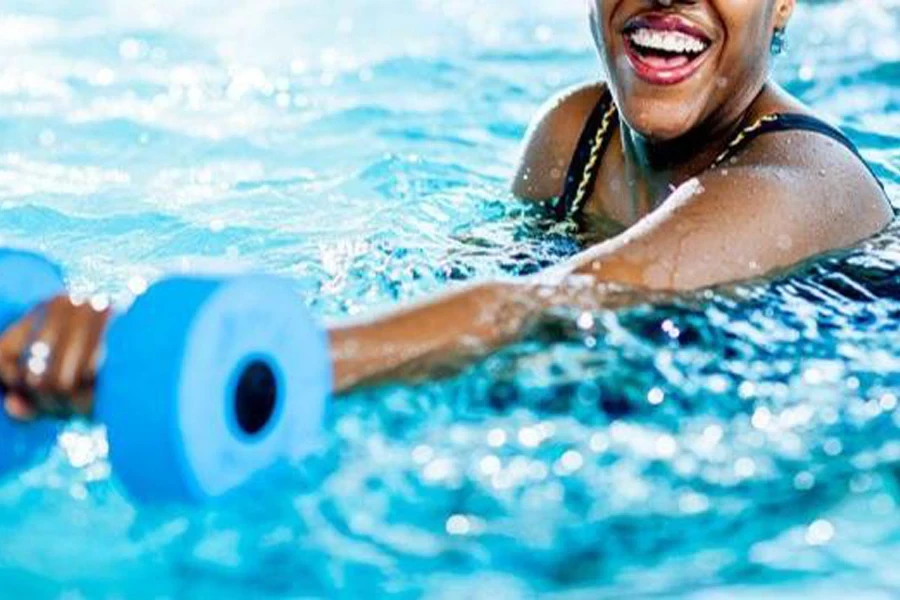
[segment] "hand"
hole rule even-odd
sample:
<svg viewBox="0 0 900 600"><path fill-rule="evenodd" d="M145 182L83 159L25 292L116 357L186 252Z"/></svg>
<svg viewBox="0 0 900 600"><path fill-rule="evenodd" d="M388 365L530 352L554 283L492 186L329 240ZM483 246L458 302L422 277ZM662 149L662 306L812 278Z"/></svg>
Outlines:
<svg viewBox="0 0 900 600"><path fill-rule="evenodd" d="M101 352L101 339L110 315L109 308L74 302L67 296L59 296L33 310L0 335L0 381L6 390L4 408L11 417L22 420L29 420L41 415L64 417L73 414L88 415L92 409L94 384Z"/></svg>

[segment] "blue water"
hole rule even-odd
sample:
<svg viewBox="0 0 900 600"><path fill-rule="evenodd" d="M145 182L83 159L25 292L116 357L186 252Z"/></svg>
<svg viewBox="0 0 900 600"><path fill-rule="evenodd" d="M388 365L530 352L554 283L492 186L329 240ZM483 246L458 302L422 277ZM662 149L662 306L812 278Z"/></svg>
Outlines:
<svg viewBox="0 0 900 600"><path fill-rule="evenodd" d="M794 277L669 298L621 312L561 316L557 324L450 381L360 394L336 404L325 449L302 464L272 473L256 486L215 509L149 509L131 504L109 476L103 432L80 423L67 430L51 460L0 484L0 588L4 597L252 598L275 597L526 598L549 592L561 598L894 598L899 594L900 440L900 234L894 228L860 248L816 262ZM581 2L438 0L269 0L46 1L3 0L0 20L0 242L36 246L65 265L76 294L106 293L122 304L163 272L250 268L290 276L314 313L324 318L363 314L440 289L451 279L477 278L558 261L560 245L533 234L532 217L505 191L521 136L536 107L557 90L597 74ZM898 0L801 2L777 79L851 133L900 204L900 4Z"/></svg>

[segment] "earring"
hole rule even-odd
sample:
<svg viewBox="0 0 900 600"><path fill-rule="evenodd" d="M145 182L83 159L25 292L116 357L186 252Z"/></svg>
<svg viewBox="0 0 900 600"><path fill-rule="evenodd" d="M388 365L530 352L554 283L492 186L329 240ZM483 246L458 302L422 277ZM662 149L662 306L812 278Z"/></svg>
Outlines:
<svg viewBox="0 0 900 600"><path fill-rule="evenodd" d="M775 29L771 42L770 50L772 55L777 56L783 53L786 47L786 33L784 28L780 27Z"/></svg>

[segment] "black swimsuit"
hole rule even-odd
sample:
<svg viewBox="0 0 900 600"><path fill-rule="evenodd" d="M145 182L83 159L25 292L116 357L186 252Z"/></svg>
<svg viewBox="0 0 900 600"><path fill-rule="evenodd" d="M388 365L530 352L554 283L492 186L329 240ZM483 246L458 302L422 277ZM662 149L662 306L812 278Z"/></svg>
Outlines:
<svg viewBox="0 0 900 600"><path fill-rule="evenodd" d="M569 220L581 225L583 221L583 210L594 189L602 157L611 141L618 122L617 109L608 90L598 102L587 122L579 140L568 171L563 194L555 204L554 208L557 218ZM766 115L740 130L727 147L715 160L710 168L715 168L732 157L758 136L772 132L794 130L805 130L828 136L853 152L866 166L878 182L882 185L875 174L862 157L853 142L836 128L814 117L792 113Z"/></svg>

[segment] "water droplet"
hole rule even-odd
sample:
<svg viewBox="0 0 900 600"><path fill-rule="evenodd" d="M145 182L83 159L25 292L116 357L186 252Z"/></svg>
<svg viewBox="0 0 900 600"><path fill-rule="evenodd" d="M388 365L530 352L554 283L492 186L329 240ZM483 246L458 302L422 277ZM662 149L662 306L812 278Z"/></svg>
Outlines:
<svg viewBox="0 0 900 600"><path fill-rule="evenodd" d="M592 330L595 325L595 319L592 313L588 312L582 312L577 319L577 325L579 329L584 330Z"/></svg>
<svg viewBox="0 0 900 600"><path fill-rule="evenodd" d="M538 446L542 442L542 437L539 431L533 427L522 427L518 433L518 439L520 444L528 448L533 448Z"/></svg>
<svg viewBox="0 0 900 600"><path fill-rule="evenodd" d="M695 492L685 492L679 497L678 504L682 513L687 514L695 514L705 512L709 506L709 501L706 496Z"/></svg>
<svg viewBox="0 0 900 600"><path fill-rule="evenodd" d="M481 459L479 466L482 473L489 476L499 473L502 468L502 464L499 458L494 455L488 455Z"/></svg>
<svg viewBox="0 0 900 600"><path fill-rule="evenodd" d="M667 459L671 458L676 454L678 446L674 437L670 435L661 435L657 438L656 445L656 452L659 457L663 459Z"/></svg>
<svg viewBox="0 0 900 600"><path fill-rule="evenodd" d="M711 391L715 393L724 393L728 390L729 386L729 382L728 378L723 375L712 375L708 380L708 386Z"/></svg>
<svg viewBox="0 0 900 600"><path fill-rule="evenodd" d="M98 70L91 79L91 83L99 87L105 87L111 85L115 80L115 73L110 69L105 67Z"/></svg>
<svg viewBox="0 0 900 600"><path fill-rule="evenodd" d="M772 418L771 413L768 408L760 407L755 410L751 418L751 423L756 429L765 430L770 425Z"/></svg>
<svg viewBox="0 0 900 600"><path fill-rule="evenodd" d="M824 379L822 372L818 368L812 367L805 370L803 374L803 378L805 382L811 385L816 385L821 384Z"/></svg>
<svg viewBox="0 0 900 600"><path fill-rule="evenodd" d="M609 441L608 437L604 434L600 433L596 433L591 436L589 444L591 450L596 453L601 453L606 451L609 447Z"/></svg>
<svg viewBox="0 0 900 600"><path fill-rule="evenodd" d="M490 447L497 448L503 446L507 440L507 436L506 432L499 428L495 428L490 430L487 435L487 442Z"/></svg>
<svg viewBox="0 0 900 600"><path fill-rule="evenodd" d="M446 522L445 527L448 534L453 535L460 536L469 534L471 530L471 525L469 519L462 515L457 514L449 517Z"/></svg>
<svg viewBox="0 0 900 600"><path fill-rule="evenodd" d="M819 519L810 524L806 530L805 539L808 544L815 546L824 545L830 542L833 538L835 534L835 527L828 521L823 519Z"/></svg>
<svg viewBox="0 0 900 600"><path fill-rule="evenodd" d="M423 472L423 475L426 480L433 481L440 481L449 478L453 472L453 463L448 459L444 458L440 458L434 460L427 464Z"/></svg>
<svg viewBox="0 0 900 600"><path fill-rule="evenodd" d="M798 77L801 81L808 82L812 81L815 76L815 71L814 67L810 64L803 64L798 71Z"/></svg>
<svg viewBox="0 0 900 600"><path fill-rule="evenodd" d="M130 278L127 283L127 288L133 295L137 296L142 294L146 292L148 288L148 283L146 279L140 276L135 275Z"/></svg>
<svg viewBox="0 0 900 600"><path fill-rule="evenodd" d="M717 445L722 439L724 435L723 428L719 425L708 425L703 432L703 441L711 446Z"/></svg>
<svg viewBox="0 0 900 600"><path fill-rule="evenodd" d="M807 471L803 471L794 476L794 486L797 490L806 491L812 489L815 484L815 476Z"/></svg>
<svg viewBox="0 0 900 600"><path fill-rule="evenodd" d="M755 461L748 457L742 457L735 461L734 468L734 472L737 477L744 479L752 477L756 474L757 467Z"/></svg>
<svg viewBox="0 0 900 600"><path fill-rule="evenodd" d="M663 390L657 387L654 387L648 392L647 397L647 401L652 405L658 405L662 404L665 399L665 394Z"/></svg>
<svg viewBox="0 0 900 600"><path fill-rule="evenodd" d="M662 323L661 327L664 332L672 339L678 339L681 333L680 329L676 326L674 322L668 319Z"/></svg>
<svg viewBox="0 0 900 600"><path fill-rule="evenodd" d="M754 383L750 381L742 381L738 388L738 395L743 399L749 399L755 397L756 387Z"/></svg>
<svg viewBox="0 0 900 600"><path fill-rule="evenodd" d="M106 311L110 306L110 301L109 297L105 294L95 294L90 298L89 302L92 309L98 312Z"/></svg>
<svg viewBox="0 0 900 600"><path fill-rule="evenodd" d="M554 465L554 472L560 475L567 475L573 473L581 468L584 464L584 460L581 454L574 450L567 450Z"/></svg>
<svg viewBox="0 0 900 600"><path fill-rule="evenodd" d="M823 450L827 455L832 456L836 456L840 454L843 450L843 444L839 439L835 438L830 438L824 442L823 446Z"/></svg>

